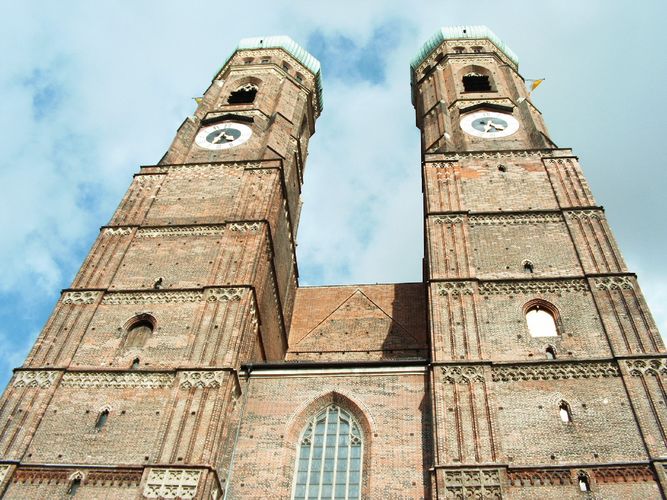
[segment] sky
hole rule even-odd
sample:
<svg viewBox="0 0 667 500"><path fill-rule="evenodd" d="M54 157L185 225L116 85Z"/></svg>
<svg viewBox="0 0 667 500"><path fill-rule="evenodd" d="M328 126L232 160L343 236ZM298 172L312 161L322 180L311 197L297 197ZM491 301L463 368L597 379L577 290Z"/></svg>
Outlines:
<svg viewBox="0 0 667 500"><path fill-rule="evenodd" d="M635 271L661 331L667 331L667 259L662 258L667 236L665 209L667 150L663 149L666 109L667 60L662 49L667 6L663 0L625 1L606 0L478 1L336 1L173 2L167 1L45 2L0 0L0 260L0 388L6 384L13 368L20 365L49 316L62 288L68 287L102 225L107 223L139 165L158 163L181 123L196 108L192 97L199 96L242 37L288 34L323 63L324 111L318 120L307 163L297 250L301 285L420 281L423 250L419 136L410 97L409 62L423 42L441 26L486 24L519 55L522 76L547 79L533 96L558 146L574 148L599 204L603 205L629 267Z"/></svg>

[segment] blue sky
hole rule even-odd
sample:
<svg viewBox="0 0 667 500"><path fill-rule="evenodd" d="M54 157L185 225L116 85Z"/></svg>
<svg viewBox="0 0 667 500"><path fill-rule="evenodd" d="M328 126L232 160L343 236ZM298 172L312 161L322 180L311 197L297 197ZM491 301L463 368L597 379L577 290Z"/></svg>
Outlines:
<svg viewBox="0 0 667 500"><path fill-rule="evenodd" d="M199 96L241 37L288 33L321 60L324 76L325 108L311 144L304 189L304 208L297 242L301 284L418 281L421 276L422 239L419 137L410 100L409 61L419 47L440 25L486 24L519 55L521 72L526 78L547 77L534 96L558 146L575 148L598 201L604 205L624 255L639 278L661 330L667 331L667 265L663 256L667 227L665 217L666 157L663 141L667 63L662 50L667 2L646 0L640 9L630 1L416 1L408 9L403 1L254 2L251 10L242 2L4 2L0 7L0 152L0 193L2 197L0 258L0 386L5 384L13 367L20 365L50 313L61 288L67 288L102 224L106 223L139 165L158 162L183 119L194 111L193 96Z"/></svg>

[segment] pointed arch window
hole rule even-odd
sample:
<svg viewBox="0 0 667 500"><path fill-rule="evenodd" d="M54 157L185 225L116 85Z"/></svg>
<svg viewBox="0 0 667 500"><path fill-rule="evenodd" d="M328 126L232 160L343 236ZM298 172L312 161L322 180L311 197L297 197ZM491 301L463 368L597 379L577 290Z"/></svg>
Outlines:
<svg viewBox="0 0 667 500"><path fill-rule="evenodd" d="M125 341L125 348L142 348L153 333L155 325L155 321L153 317L147 314L143 314L136 317L131 320L128 328L127 329L127 335Z"/></svg>
<svg viewBox="0 0 667 500"><path fill-rule="evenodd" d="M572 416L569 404L565 401L561 401L559 405L559 414L560 418L563 423L571 423L572 421Z"/></svg>
<svg viewBox="0 0 667 500"><path fill-rule="evenodd" d="M559 332L558 325L558 312L553 305L540 299L531 301L524 306L524 312L527 325L529 332L532 337L557 337Z"/></svg>
<svg viewBox="0 0 667 500"><path fill-rule="evenodd" d="M361 495L361 488L363 445L363 437L359 424L350 413L335 405L330 405L312 418L308 423L300 438L298 449L295 477L292 498L296 500L317 499L359 499Z"/></svg>

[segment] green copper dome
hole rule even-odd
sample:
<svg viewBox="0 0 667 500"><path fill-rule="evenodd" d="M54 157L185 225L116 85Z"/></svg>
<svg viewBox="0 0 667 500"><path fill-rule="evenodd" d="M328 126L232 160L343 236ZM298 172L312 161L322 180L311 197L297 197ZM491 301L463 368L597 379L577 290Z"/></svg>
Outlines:
<svg viewBox="0 0 667 500"><path fill-rule="evenodd" d="M411 63L411 69L414 71L444 40L469 39L484 39L490 41L502 52L518 67L518 56L488 28L485 26L454 26L452 27L442 27L424 43L417 54L413 59Z"/></svg>
<svg viewBox="0 0 667 500"><path fill-rule="evenodd" d="M285 51L315 75L319 110L321 112L323 104L320 62L307 51L288 36L282 35L274 36L244 38L240 40L235 52L239 50L269 49L276 48L282 49ZM232 54L223 65L224 67L234 54Z"/></svg>

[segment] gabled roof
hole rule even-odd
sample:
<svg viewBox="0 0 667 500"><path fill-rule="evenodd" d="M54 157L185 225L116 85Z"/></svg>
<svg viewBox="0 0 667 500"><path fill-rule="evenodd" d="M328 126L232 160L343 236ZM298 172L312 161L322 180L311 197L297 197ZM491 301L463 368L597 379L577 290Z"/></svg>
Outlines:
<svg viewBox="0 0 667 500"><path fill-rule="evenodd" d="M446 40L467 39L485 39L491 42L502 52L518 67L519 61L517 55L488 28L485 26L453 26L451 27L442 27L425 42L411 62L411 68L413 71L438 47Z"/></svg>

